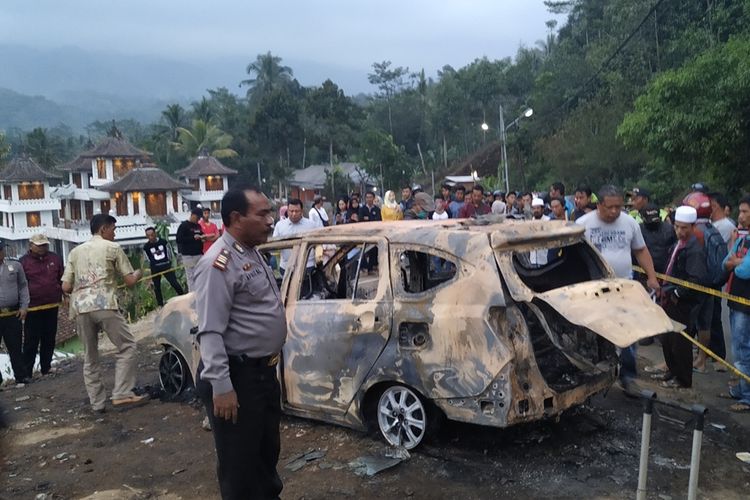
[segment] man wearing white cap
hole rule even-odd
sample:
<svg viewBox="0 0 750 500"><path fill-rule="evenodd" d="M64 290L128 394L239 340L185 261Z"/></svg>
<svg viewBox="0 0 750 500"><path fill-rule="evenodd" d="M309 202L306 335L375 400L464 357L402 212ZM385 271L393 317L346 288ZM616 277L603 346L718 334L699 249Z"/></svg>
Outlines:
<svg viewBox="0 0 750 500"><path fill-rule="evenodd" d="M531 203L532 215L533 220L541 220L545 221L550 220L549 216L544 215L544 201L540 198L533 198Z"/></svg>
<svg viewBox="0 0 750 500"><path fill-rule="evenodd" d="M699 241L694 232L697 215L695 208L688 206L681 206L676 209L674 229L678 240L671 250L666 274L677 279L703 285L707 278L706 257L703 243ZM662 385L671 388L690 388L692 384L692 344L676 331L662 336L662 349L667 368ZM689 325L691 316L700 306L700 293L684 287L668 284L661 290L661 305L673 320Z"/></svg>
<svg viewBox="0 0 750 500"><path fill-rule="evenodd" d="M637 222L623 211L624 200L622 192L613 186L607 185L599 189L598 195L597 210L578 218L575 222L585 227L585 236L600 252L613 269L616 277L629 279L633 278L632 265L632 256L637 262L646 272L648 287L655 290L660 288L654 268L652 258L648 250ZM622 350L620 356L621 365L620 376L622 384L626 390L636 376L636 347L634 345Z"/></svg>
<svg viewBox="0 0 750 500"><path fill-rule="evenodd" d="M30 238L29 252L20 259L27 279L30 298L30 307L41 309L28 312L25 322L24 331L23 353L28 377L32 376L35 361L38 351L40 360L40 371L44 376L50 372L58 321L58 306L62 298L62 289L61 280L63 273L63 263L61 258L53 252L49 251L50 242L44 234L36 234Z"/></svg>

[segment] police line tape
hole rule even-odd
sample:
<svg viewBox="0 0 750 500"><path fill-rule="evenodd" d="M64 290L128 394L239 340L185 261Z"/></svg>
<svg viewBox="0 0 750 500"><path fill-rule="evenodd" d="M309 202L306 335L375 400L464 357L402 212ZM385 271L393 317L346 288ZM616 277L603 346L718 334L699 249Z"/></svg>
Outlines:
<svg viewBox="0 0 750 500"><path fill-rule="evenodd" d="M138 283L182 269L187 266L181 265L160 272L142 276L136 283ZM60 307L63 304L59 302L57 303L50 303L38 306L30 307L26 309L26 313L35 312L52 309ZM12 311L0 312L0 319L19 315L19 310L14 310ZM127 285L124 284L117 287L119 289L127 288Z"/></svg>
<svg viewBox="0 0 750 500"><path fill-rule="evenodd" d="M743 305L750 306L750 300L690 282L669 276L661 273L656 273L656 277L664 281L720 298L735 302ZM750 383L750 376L742 372L716 354L697 340L682 330L680 334L713 359L726 367L733 373ZM638 266L633 266L633 270L641 274L646 274L645 270Z"/></svg>
<svg viewBox="0 0 750 500"><path fill-rule="evenodd" d="M741 305L750 306L750 299L737 296L707 287L659 273L655 273L657 278L661 280L710 295L741 304ZM632 266L633 270L641 274L645 275L646 273L644 269L638 266Z"/></svg>

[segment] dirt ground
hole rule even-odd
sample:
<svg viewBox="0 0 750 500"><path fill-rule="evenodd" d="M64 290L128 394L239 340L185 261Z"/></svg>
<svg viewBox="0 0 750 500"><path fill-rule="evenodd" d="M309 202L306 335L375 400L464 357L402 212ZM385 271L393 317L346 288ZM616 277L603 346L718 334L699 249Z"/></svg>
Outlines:
<svg viewBox="0 0 750 500"><path fill-rule="evenodd" d="M637 484L642 413L640 400L627 398L616 388L595 398L587 405L568 412L559 419L502 430L448 422L436 436L411 453L410 458L371 477L356 475L354 463L361 457L382 455L386 447L377 435L366 435L339 427L288 417L282 419L282 450L279 468L285 487L281 497L293 499L368 498L571 498L634 498ZM148 405L119 412L109 409L103 416L89 411L82 379L81 359L63 362L59 372L22 387L7 386L0 394L0 404L11 427L1 432L0 499L124 498L209 499L218 497L212 436L201 428L202 410L193 400L163 401L159 399L157 364L161 350L147 339L140 342L139 385L155 397ZM750 416L726 413L729 402L714 396L726 387L727 374L697 375L694 392L660 392L660 397L676 397L689 402L703 401L710 409L703 441L700 476L700 498L746 498L750 487L750 466L735 458L735 452L750 451ZM654 419L648 484L649 498L667 500L687 496L692 430L688 415L661 409ZM308 451L322 451L295 472L286 464ZM112 383L114 357L108 354L104 362L109 388ZM640 351L647 357L656 357L658 349L651 347ZM642 386L657 387L645 381Z"/></svg>

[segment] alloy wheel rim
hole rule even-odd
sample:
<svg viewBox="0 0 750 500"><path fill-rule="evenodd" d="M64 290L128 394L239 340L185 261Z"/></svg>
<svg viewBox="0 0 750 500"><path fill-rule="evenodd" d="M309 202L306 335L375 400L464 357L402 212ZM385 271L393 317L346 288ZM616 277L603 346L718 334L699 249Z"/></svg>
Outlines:
<svg viewBox="0 0 750 500"><path fill-rule="evenodd" d="M407 449L411 449L417 446L424 436L426 425L426 413L421 400L414 392L405 387L399 386L394 386L389 388L381 395L378 406L378 420L380 431L388 443L395 446L402 446Z"/></svg>

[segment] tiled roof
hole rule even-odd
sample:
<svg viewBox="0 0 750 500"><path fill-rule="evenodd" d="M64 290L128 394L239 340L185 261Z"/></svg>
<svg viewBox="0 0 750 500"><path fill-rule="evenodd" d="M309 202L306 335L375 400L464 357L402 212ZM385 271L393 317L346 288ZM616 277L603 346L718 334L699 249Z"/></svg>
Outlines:
<svg viewBox="0 0 750 500"><path fill-rule="evenodd" d="M81 156L79 156L74 159L64 164L55 167L59 170L70 172L84 172L91 171L92 167L92 159L89 157L86 158Z"/></svg>
<svg viewBox="0 0 750 500"><path fill-rule="evenodd" d="M176 180L164 171L158 168L152 167L134 168L120 179L114 182L103 185L96 189L111 192L142 192L165 191L191 190L190 186Z"/></svg>
<svg viewBox="0 0 750 500"><path fill-rule="evenodd" d="M225 166L215 157L207 155L200 155L192 161L188 167L174 172L181 177L192 178L196 178L200 176L217 175L234 175L238 173L238 171Z"/></svg>
<svg viewBox="0 0 750 500"><path fill-rule="evenodd" d="M43 181L53 179L60 179L59 175L53 174L42 169L32 158L27 155L22 155L11 160L5 168L0 171L0 181L5 182L26 182Z"/></svg>
<svg viewBox="0 0 750 500"><path fill-rule="evenodd" d="M135 147L123 138L117 137L107 136L92 149L84 152L80 156L86 158L112 158L117 157L121 158L125 157L144 158L150 156L150 153Z"/></svg>

